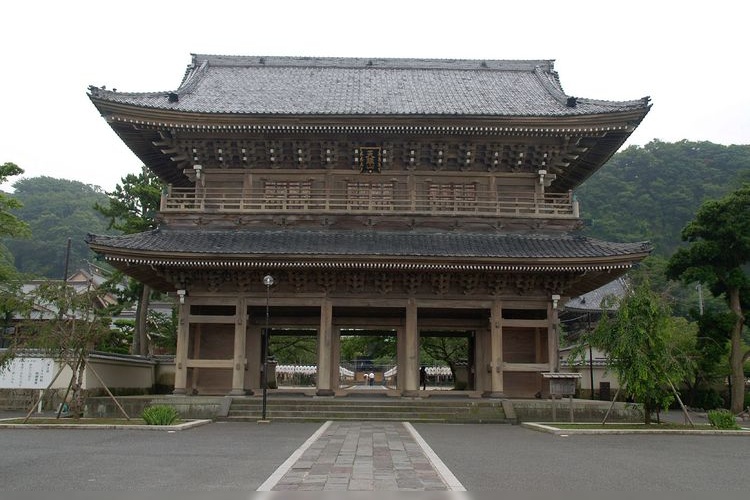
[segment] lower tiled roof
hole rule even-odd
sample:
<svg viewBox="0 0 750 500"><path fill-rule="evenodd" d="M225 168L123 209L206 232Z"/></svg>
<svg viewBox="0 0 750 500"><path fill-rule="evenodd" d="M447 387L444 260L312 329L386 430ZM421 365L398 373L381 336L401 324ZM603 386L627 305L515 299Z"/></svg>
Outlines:
<svg viewBox="0 0 750 500"><path fill-rule="evenodd" d="M406 231L398 232L351 230L210 230L188 229L157 229L147 232L123 236L89 235L88 242L96 251L107 254L120 253L168 256L173 258L194 257L289 256L324 257L467 258L515 259L565 259L621 257L650 252L650 243L615 243L601 241L577 235L559 234L522 234Z"/></svg>

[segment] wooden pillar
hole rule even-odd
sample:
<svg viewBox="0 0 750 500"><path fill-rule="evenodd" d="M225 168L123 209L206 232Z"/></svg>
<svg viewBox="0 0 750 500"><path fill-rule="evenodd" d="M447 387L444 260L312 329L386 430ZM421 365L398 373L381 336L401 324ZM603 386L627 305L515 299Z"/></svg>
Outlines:
<svg viewBox="0 0 750 500"><path fill-rule="evenodd" d="M491 308L490 325L490 360L489 364L490 374L490 388L484 392L483 397L504 397L503 364L503 339L502 316L502 304L500 300L494 300Z"/></svg>
<svg viewBox="0 0 750 500"><path fill-rule="evenodd" d="M238 298L236 306L235 317L234 347L233 356L232 387L229 395L236 396L246 395L245 384L246 348L247 322L248 316L246 302L245 298Z"/></svg>
<svg viewBox="0 0 750 500"><path fill-rule="evenodd" d="M548 305L548 360L551 373L552 372L559 372L559 338L558 334L559 330L558 305L560 299L560 295L553 295Z"/></svg>
<svg viewBox="0 0 750 500"><path fill-rule="evenodd" d="M202 331L203 323L196 323L193 332L193 344L192 359L197 360L202 359L201 354ZM191 394L198 394L198 382L201 368L193 367L191 374Z"/></svg>
<svg viewBox="0 0 750 500"><path fill-rule="evenodd" d="M333 318L332 303L328 298L324 298L321 304L320 323L320 327L318 333L318 356L317 379L317 394L323 396L332 396L334 392L331 387L332 367L332 357L333 344L332 340L333 332Z"/></svg>
<svg viewBox="0 0 750 500"><path fill-rule="evenodd" d="M247 370L245 374L245 381L244 386L248 389L251 394L255 391L261 390L261 366L262 336L262 327L258 326L252 326L247 329L247 337L245 349L247 362Z"/></svg>
<svg viewBox="0 0 750 500"><path fill-rule="evenodd" d="M401 326L396 329L397 343L397 359L396 390L403 394L404 388L404 377L406 362L405 351L404 347L406 342L405 337L405 328Z"/></svg>
<svg viewBox="0 0 750 500"><path fill-rule="evenodd" d="M418 315L418 309L414 298L409 298L406 307L406 312L403 353L404 351L404 366L399 366L399 376L403 378L403 390L402 394L406 396L419 396L419 346L418 323L417 319Z"/></svg>
<svg viewBox="0 0 750 500"><path fill-rule="evenodd" d="M331 362L332 366L330 388L334 391L340 388L340 375L341 339L340 328L332 328L332 346L331 350L332 354Z"/></svg>
<svg viewBox="0 0 750 500"><path fill-rule="evenodd" d="M177 346L176 344L175 369L175 381L173 393L183 395L187 394L187 362L189 342L189 308L189 304L181 303L178 307Z"/></svg>

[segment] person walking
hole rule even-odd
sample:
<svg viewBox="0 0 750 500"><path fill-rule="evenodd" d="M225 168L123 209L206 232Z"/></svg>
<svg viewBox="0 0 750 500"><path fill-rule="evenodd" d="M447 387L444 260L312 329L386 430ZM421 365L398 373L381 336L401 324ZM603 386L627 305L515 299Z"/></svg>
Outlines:
<svg viewBox="0 0 750 500"><path fill-rule="evenodd" d="M422 390L426 390L426 381L427 377L426 368L425 366L421 366L419 374L420 378L420 385L422 388Z"/></svg>

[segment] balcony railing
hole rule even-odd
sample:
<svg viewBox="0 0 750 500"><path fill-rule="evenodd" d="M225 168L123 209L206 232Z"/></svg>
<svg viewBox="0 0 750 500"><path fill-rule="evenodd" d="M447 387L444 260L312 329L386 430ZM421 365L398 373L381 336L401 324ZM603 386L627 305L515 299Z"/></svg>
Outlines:
<svg viewBox="0 0 750 500"><path fill-rule="evenodd" d="M172 188L162 198L161 211L167 213L215 213L258 214L281 213L375 215L457 215L531 217L578 218L578 206L571 193L547 193L542 196L498 194L493 200L487 193L477 192L475 196L456 196L452 197L427 194L376 193L309 189L297 192L271 193L263 189L223 188Z"/></svg>

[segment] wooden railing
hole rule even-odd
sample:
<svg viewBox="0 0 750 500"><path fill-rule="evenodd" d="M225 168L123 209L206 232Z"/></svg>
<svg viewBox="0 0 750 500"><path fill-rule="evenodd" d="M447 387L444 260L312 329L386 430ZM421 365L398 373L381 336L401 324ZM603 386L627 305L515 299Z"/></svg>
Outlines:
<svg viewBox="0 0 750 500"><path fill-rule="evenodd" d="M477 192L475 196L460 196L452 198L425 194L417 195L358 192L354 193L346 190L334 191L311 189L287 193L269 192L262 189L251 190L239 188L172 188L162 198L161 211L172 213L293 213L326 214L454 215L542 217L563 218L578 218L577 204L570 193L548 193L542 196L497 194L496 199L491 199L488 193Z"/></svg>

